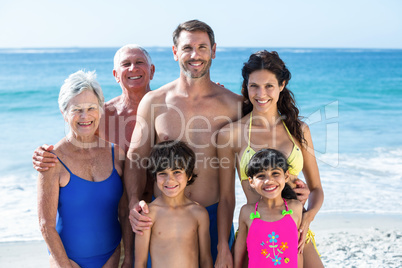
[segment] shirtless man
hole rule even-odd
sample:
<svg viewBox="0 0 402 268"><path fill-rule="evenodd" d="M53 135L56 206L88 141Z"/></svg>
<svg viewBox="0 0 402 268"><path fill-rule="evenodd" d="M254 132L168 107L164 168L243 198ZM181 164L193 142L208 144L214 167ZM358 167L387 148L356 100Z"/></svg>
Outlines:
<svg viewBox="0 0 402 268"><path fill-rule="evenodd" d="M129 143L136 121L136 114L138 105L143 96L150 91L150 81L154 76L155 68L147 51L138 45L125 45L115 53L113 74L117 83L119 83L122 89L122 95L121 95L104 104L104 115L102 116L99 128L99 136L110 142L117 144L127 152ZM53 145L43 145L35 150L33 157L33 164L35 169L39 171L44 171L54 166L57 159L54 154L48 153L53 149ZM133 236L124 241L125 255L123 267L132 267L133 257ZM130 229L130 225L128 221L128 212L123 210L118 211L124 213L119 217L126 218L127 223L122 227Z"/></svg>
<svg viewBox="0 0 402 268"><path fill-rule="evenodd" d="M136 113L140 101L145 94L150 91L150 82L153 78L155 68L147 51L143 48L137 45L125 45L118 50L114 57L114 67L113 72L116 82L120 84L122 91L121 95L105 103L104 108L104 113L99 129L99 136L108 141L117 144L127 152L136 121ZM47 152L52 150L54 146L43 145L35 150L33 157L33 164L35 169L39 171L44 171L53 166L57 159L55 155Z"/></svg>
<svg viewBox="0 0 402 268"><path fill-rule="evenodd" d="M122 89L123 94L105 103L105 124L101 126L99 130L101 137L104 133L106 140L116 143L127 152L136 121L137 108L141 100L146 93L150 91L150 82L153 78L155 69L150 56L146 50L137 45L125 45L116 52L114 59L114 65L113 74L117 83L119 83Z"/></svg>
<svg viewBox="0 0 402 268"><path fill-rule="evenodd" d="M180 140L186 142L194 151L196 155L196 166L198 178L194 183L186 188L185 193L188 198L206 207L209 213L210 221L211 249L214 262L217 255L217 228L216 215L219 198L219 183L218 179L219 161L217 157L216 136L219 129L227 123L235 120L241 117L241 107L242 97L216 84L210 80L210 68L212 61L215 57L216 46L212 29L206 24L196 20L181 23L173 33L173 51L174 59L180 63L180 78L160 88L145 95L138 108L136 125L128 152L125 167L125 182L129 197L130 219L134 232L140 234L152 224L151 219L138 213L142 210L148 214L148 209L144 201L140 202L146 183L146 171L143 159L148 157L153 145L166 140ZM159 196L158 188L154 188L155 197Z"/></svg>

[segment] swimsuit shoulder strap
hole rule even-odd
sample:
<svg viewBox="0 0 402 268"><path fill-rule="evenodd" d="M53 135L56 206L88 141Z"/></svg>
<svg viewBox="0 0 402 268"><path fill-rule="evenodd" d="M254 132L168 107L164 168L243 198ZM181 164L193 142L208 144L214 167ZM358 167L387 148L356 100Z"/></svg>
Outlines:
<svg viewBox="0 0 402 268"><path fill-rule="evenodd" d="M249 122L250 120L249 124L249 128L248 131L249 129L248 142L248 147L250 147L251 132L252 122L252 112L250 112L250 117Z"/></svg>
<svg viewBox="0 0 402 268"><path fill-rule="evenodd" d="M257 202L255 206L255 214L257 212L258 204L260 202Z"/></svg>
<svg viewBox="0 0 402 268"><path fill-rule="evenodd" d="M115 160L114 155L114 143L111 143L112 158L113 169L115 169L114 158Z"/></svg>
<svg viewBox="0 0 402 268"><path fill-rule="evenodd" d="M293 143L294 144L295 144L294 140L291 134L286 125L284 121L282 120L284 126L290 138Z"/></svg>
<svg viewBox="0 0 402 268"><path fill-rule="evenodd" d="M284 203L286 208L286 211L289 211L287 201L283 198Z"/></svg>
<svg viewBox="0 0 402 268"><path fill-rule="evenodd" d="M62 161L55 153L51 152L52 154L56 155L57 158L60 162L66 169L70 174L73 174L69 169Z"/></svg>

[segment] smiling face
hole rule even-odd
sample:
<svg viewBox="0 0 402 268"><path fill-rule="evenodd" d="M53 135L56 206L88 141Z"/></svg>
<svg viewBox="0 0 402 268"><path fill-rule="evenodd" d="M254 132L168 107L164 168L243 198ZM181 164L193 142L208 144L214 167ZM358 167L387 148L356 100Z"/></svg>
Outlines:
<svg viewBox="0 0 402 268"><path fill-rule="evenodd" d="M152 80L154 75L155 69L154 65L149 64L145 55L140 49L136 48L133 49L127 48L120 52L118 63L114 66L113 74L117 82L125 89L134 91L149 86L150 80Z"/></svg>
<svg viewBox="0 0 402 268"><path fill-rule="evenodd" d="M276 77L275 74L267 70L264 69L255 71L250 74L247 87L248 91L249 99L253 106L253 110L264 113L270 111L277 112L277 104L279 97L280 92L283 90L285 83L280 86Z"/></svg>
<svg viewBox="0 0 402 268"><path fill-rule="evenodd" d="M179 36L177 46L173 46L174 60L179 61L180 69L185 75L190 78L199 78L203 77L207 74L209 74L210 67L212 63L212 59L215 59L216 43L211 47L210 40L207 33L200 31L190 32L186 31L182 31Z"/></svg>
<svg viewBox="0 0 402 268"><path fill-rule="evenodd" d="M263 170L254 175L251 179L250 177L249 180L251 187L255 189L255 191L263 197L270 199L281 198L281 193L285 186L285 184L289 179L289 175L288 171L284 172L282 168L272 168L274 169Z"/></svg>
<svg viewBox="0 0 402 268"><path fill-rule="evenodd" d="M80 139L85 139L93 137L98 127L101 114L101 108L100 110L98 99L92 90L86 90L72 98L69 102L65 113L63 114L65 119L69 124L72 134L76 137Z"/></svg>
<svg viewBox="0 0 402 268"><path fill-rule="evenodd" d="M171 197L175 197L179 195L180 194L184 194L184 190L190 178L188 178L184 169L166 169L164 170L156 173L156 179L157 185L161 192L166 196Z"/></svg>

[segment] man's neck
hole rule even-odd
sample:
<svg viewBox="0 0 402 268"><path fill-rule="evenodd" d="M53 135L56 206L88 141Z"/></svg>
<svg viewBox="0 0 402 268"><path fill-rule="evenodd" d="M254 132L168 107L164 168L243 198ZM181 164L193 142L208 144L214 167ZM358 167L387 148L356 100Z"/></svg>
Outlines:
<svg viewBox="0 0 402 268"><path fill-rule="evenodd" d="M133 103L138 104L144 96L144 95L150 91L150 87L148 84L148 86L141 88L139 88L134 90L130 90L123 87L122 88L122 97L121 101L123 102L125 106L129 106L133 104Z"/></svg>
<svg viewBox="0 0 402 268"><path fill-rule="evenodd" d="M189 96L195 96L204 95L208 94L211 90L211 85L212 81L210 79L209 73L200 78L191 78L182 73L181 73L179 78L178 81L178 90L184 94L188 95Z"/></svg>

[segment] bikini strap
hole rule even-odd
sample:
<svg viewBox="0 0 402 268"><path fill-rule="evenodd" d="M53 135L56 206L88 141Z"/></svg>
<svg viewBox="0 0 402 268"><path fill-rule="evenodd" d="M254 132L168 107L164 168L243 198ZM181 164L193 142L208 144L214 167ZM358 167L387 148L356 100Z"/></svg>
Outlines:
<svg viewBox="0 0 402 268"><path fill-rule="evenodd" d="M250 147L251 132L252 122L252 112L250 112L250 117L249 121L250 120L249 124L249 128L248 143L248 147Z"/></svg>
<svg viewBox="0 0 402 268"><path fill-rule="evenodd" d="M114 168L115 170L114 158L115 160L114 155L114 143L111 143L112 157L113 170Z"/></svg>
<svg viewBox="0 0 402 268"><path fill-rule="evenodd" d="M61 160L55 153L51 152L49 153L51 153L55 155L56 155L57 158L60 162L66 169L70 174L73 174L69 169Z"/></svg>
<svg viewBox="0 0 402 268"><path fill-rule="evenodd" d="M258 205L258 201L255 206L255 212L257 212Z"/></svg>
<svg viewBox="0 0 402 268"><path fill-rule="evenodd" d="M293 143L294 144L295 144L294 140L291 134L286 125L284 121L282 119L282 122L290 138Z"/></svg>

